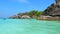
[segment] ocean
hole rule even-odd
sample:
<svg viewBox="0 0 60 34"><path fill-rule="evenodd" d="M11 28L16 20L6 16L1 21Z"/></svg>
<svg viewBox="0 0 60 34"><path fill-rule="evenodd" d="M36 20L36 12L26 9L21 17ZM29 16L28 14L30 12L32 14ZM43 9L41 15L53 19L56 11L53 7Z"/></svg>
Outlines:
<svg viewBox="0 0 60 34"><path fill-rule="evenodd" d="M60 21L54 21L42 20L30 19L0 19L0 34L60 34Z"/></svg>

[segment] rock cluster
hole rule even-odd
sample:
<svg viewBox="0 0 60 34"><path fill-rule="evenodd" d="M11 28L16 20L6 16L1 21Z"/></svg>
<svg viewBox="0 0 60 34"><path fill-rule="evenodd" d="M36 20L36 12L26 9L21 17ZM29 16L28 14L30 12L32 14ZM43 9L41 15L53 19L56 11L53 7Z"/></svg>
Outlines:
<svg viewBox="0 0 60 34"><path fill-rule="evenodd" d="M52 6L50 6L44 11L43 15L55 16L59 16L60 18L60 0L54 0L57 2L50 5Z"/></svg>

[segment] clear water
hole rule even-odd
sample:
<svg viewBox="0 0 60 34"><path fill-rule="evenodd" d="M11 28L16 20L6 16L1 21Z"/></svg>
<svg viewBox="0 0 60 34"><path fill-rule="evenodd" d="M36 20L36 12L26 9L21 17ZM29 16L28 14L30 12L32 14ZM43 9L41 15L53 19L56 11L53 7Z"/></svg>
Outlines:
<svg viewBox="0 0 60 34"><path fill-rule="evenodd" d="M0 34L60 34L60 21L46 21L33 19L0 19Z"/></svg>

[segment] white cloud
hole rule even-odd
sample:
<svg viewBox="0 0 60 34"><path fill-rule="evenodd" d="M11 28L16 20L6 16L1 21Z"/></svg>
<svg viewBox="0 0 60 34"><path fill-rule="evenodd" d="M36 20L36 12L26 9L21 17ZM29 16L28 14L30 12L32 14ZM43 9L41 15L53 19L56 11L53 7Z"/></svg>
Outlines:
<svg viewBox="0 0 60 34"><path fill-rule="evenodd" d="M12 0L16 2L16 1L22 3L31 3L27 0Z"/></svg>
<svg viewBox="0 0 60 34"><path fill-rule="evenodd" d="M25 3L29 3L29 1L27 0L19 0L19 2Z"/></svg>

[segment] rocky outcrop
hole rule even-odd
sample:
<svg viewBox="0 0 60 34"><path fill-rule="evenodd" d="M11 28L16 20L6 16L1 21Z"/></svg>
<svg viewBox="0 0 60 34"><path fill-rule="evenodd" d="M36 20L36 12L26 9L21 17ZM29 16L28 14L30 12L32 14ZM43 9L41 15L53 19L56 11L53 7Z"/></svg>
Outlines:
<svg viewBox="0 0 60 34"><path fill-rule="evenodd" d="M19 19L24 18L24 19L27 18L32 18L25 13L19 13L19 14L9 17L10 18L16 19L15 18Z"/></svg>
<svg viewBox="0 0 60 34"><path fill-rule="evenodd" d="M31 17L27 15L23 15L23 16L20 17L22 18L31 18Z"/></svg>
<svg viewBox="0 0 60 34"><path fill-rule="evenodd" d="M36 10L31 10L33 11L23 13L19 13L16 15L11 16L10 18L19 18L17 19L22 18L36 18L42 14L43 13Z"/></svg>
<svg viewBox="0 0 60 34"><path fill-rule="evenodd" d="M50 16L48 15L53 16L59 16L60 18L60 0L54 0L57 2L50 5L52 6L50 6L44 11L43 15L47 15Z"/></svg>

